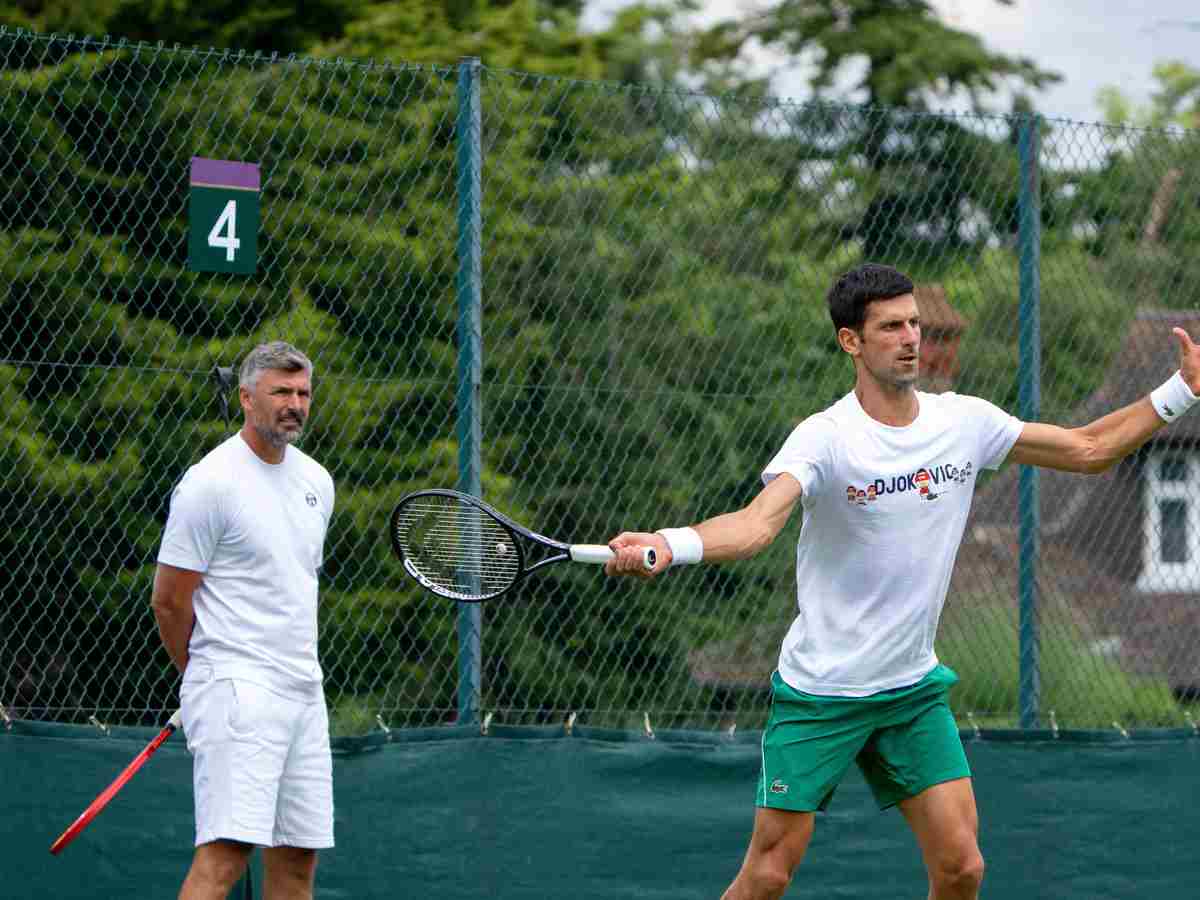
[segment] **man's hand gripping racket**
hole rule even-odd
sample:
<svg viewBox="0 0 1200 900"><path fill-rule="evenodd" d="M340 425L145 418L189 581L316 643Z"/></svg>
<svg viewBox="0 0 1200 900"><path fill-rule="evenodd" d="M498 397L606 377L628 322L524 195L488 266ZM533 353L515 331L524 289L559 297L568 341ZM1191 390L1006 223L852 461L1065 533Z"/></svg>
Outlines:
<svg viewBox="0 0 1200 900"><path fill-rule="evenodd" d="M51 846L50 852L56 855L77 837L87 826L108 804L124 786L140 769L154 753L174 732L181 725L181 713L177 710L162 730L120 774L82 813Z"/></svg>
<svg viewBox="0 0 1200 900"><path fill-rule="evenodd" d="M669 567L672 561L671 547L661 534L653 533L622 532L610 541L608 546L615 551L613 559L605 565L605 572L610 575L626 575L648 580L656 576ZM656 566L648 568L641 565L641 556L648 551L656 558Z"/></svg>
<svg viewBox="0 0 1200 900"><path fill-rule="evenodd" d="M549 539L519 525L476 497L451 490L433 489L412 493L401 499L392 514L390 528L393 549L412 578L432 593L461 602L480 602L498 597L510 590L523 576L552 564L565 561L592 564L607 564L617 556L607 545L571 544ZM650 547L643 547L640 557L644 571L654 570L658 554Z"/></svg>

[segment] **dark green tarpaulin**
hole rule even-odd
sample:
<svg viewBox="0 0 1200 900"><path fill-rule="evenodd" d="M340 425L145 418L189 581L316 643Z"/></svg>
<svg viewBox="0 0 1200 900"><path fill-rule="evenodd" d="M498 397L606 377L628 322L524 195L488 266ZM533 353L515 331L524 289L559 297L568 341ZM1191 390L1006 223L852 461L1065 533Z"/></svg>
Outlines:
<svg viewBox="0 0 1200 900"><path fill-rule="evenodd" d="M718 898L739 865L750 829L758 754L757 735L660 734L653 740L632 733L495 728L489 736L452 728L405 732L339 744L334 767L337 848L321 855L318 898L486 898L492 900L547 898ZM983 897L994 899L1200 898L1200 738L1170 734L1157 739L1122 739L1115 733L1030 741L995 735L966 741L982 817L981 843L989 865ZM20 723L0 732L0 898L173 898L190 859L192 835L190 760L181 734L171 739L76 842L57 858L48 855L49 844L154 735L154 730L118 729L106 737L96 728ZM813 844L788 896L832 898L924 898L924 875L910 834L896 811L876 812L863 781L854 772L838 792L830 812L819 817Z"/></svg>

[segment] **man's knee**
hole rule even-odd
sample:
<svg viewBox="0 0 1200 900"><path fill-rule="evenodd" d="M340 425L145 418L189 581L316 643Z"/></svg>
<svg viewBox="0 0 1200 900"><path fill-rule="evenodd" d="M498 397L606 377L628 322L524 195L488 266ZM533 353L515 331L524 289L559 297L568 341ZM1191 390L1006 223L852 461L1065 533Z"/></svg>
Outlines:
<svg viewBox="0 0 1200 900"><path fill-rule="evenodd" d="M264 864L268 878L285 880L292 883L311 884L314 880L318 854L316 850L288 847L266 848L263 853Z"/></svg>
<svg viewBox="0 0 1200 900"><path fill-rule="evenodd" d="M253 849L252 845L229 841L219 840L196 847L190 874L198 883L228 890L243 876Z"/></svg>
<svg viewBox="0 0 1200 900"><path fill-rule="evenodd" d="M812 831L811 822L806 822L778 836L778 840L755 848L759 852L752 852L749 859L749 874L755 885L766 897L781 894L786 889L805 854Z"/></svg>
<svg viewBox="0 0 1200 900"><path fill-rule="evenodd" d="M978 848L972 840L969 846L964 846L956 852L947 854L935 861L930 874L932 879L938 887L968 894L972 891L977 891L983 880L985 869L985 862Z"/></svg>
<svg viewBox="0 0 1200 900"><path fill-rule="evenodd" d="M756 814L755 829L739 875L724 896L728 900L753 900L781 897L791 880L794 871L803 859L813 831L814 822L812 813L795 813L777 810L759 809Z"/></svg>
<svg viewBox="0 0 1200 900"><path fill-rule="evenodd" d="M978 849L976 848L973 854L966 860L959 873L959 877L966 882L973 885L977 888L982 883L986 866L982 855Z"/></svg>
<svg viewBox="0 0 1200 900"><path fill-rule="evenodd" d="M771 856L760 859L750 874L751 878L759 896L773 897L781 895L788 887L797 864L785 859Z"/></svg>
<svg viewBox="0 0 1200 900"><path fill-rule="evenodd" d="M761 900L782 897L790 882L795 865L783 857L775 854L762 854L747 859L740 873L728 890L722 896L722 900Z"/></svg>

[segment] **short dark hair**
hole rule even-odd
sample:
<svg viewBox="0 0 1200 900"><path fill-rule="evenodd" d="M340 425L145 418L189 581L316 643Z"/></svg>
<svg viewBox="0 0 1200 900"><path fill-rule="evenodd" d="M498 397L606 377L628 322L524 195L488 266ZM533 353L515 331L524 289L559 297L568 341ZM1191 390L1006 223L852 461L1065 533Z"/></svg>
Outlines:
<svg viewBox="0 0 1200 900"><path fill-rule="evenodd" d="M827 303L835 329L850 328L857 331L861 330L866 318L866 309L872 301L890 299L914 292L914 284L910 278L891 266L873 263L865 263L837 277L827 295Z"/></svg>

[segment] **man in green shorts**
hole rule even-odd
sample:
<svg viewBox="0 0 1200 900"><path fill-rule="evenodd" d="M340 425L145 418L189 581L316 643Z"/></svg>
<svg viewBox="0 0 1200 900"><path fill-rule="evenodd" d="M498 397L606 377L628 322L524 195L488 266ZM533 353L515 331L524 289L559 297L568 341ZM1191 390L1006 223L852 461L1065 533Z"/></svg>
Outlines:
<svg viewBox="0 0 1200 900"><path fill-rule="evenodd" d="M782 896L811 839L816 811L825 809L851 763L859 765L880 807L897 806L915 834L928 872L931 900L975 900L985 867L977 842L977 816L969 768L946 697L957 678L933 653L936 630L979 472L1008 461L1083 473L1102 472L1142 445L1154 432L1190 408L1200 390L1200 349L1182 329L1173 329L1180 346L1181 370L1148 397L1077 429L1021 422L983 399L951 393L933 394L916 391L921 323L911 280L891 267L867 263L837 278L826 297L839 344L852 360L857 374L853 392L799 424L761 474L766 486L745 508L688 527L619 535L609 543L617 557L606 566L608 573L653 578L672 565L739 560L761 552L779 534L799 501L805 512L796 554L797 614L782 644L763 741L754 828L744 862L723 900L765 900ZM659 562L648 574L641 565L643 546L655 547Z"/></svg>

